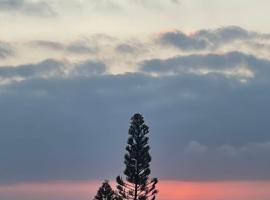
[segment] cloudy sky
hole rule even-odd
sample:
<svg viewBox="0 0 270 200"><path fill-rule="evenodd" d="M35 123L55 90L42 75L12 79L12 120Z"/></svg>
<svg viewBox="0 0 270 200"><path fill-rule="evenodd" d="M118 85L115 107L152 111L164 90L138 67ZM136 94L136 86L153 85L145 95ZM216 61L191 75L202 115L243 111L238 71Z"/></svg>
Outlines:
<svg viewBox="0 0 270 200"><path fill-rule="evenodd" d="M142 113L150 129L150 138L152 161L152 176L160 178L158 199L163 200L268 200L270 195L270 122L270 36L269 13L270 1L266 0L129 0L0 0L0 138L0 200L87 200L94 195L102 180L109 179L113 182L115 177L124 170L123 157L130 117L137 112Z"/></svg>

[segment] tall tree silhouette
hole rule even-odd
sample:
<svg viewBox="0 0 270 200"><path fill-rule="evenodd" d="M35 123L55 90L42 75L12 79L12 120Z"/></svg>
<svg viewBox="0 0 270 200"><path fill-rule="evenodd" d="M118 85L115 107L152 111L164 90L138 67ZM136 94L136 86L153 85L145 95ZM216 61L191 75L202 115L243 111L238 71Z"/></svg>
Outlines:
<svg viewBox="0 0 270 200"><path fill-rule="evenodd" d="M144 124L144 117L140 114L135 114L131 119L131 123L128 134L130 135L128 139L126 148L127 152L124 162L126 166L124 173L126 176L125 182L119 175L116 179L117 183L118 194L122 199L127 200L155 200L155 195L158 193L155 187L158 181L157 178L150 179L149 176L151 172L150 167L151 157L149 153L150 147L148 143L149 138L146 136L149 132L148 126Z"/></svg>
<svg viewBox="0 0 270 200"><path fill-rule="evenodd" d="M108 180L105 180L102 184L102 185L99 189L94 199L95 200L114 200L116 199L115 194L110 185Z"/></svg>

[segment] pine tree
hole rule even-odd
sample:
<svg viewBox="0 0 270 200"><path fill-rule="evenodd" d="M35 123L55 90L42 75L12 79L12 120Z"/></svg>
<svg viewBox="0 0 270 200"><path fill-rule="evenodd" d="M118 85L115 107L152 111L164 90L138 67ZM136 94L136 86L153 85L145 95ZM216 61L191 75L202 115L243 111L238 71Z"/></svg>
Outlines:
<svg viewBox="0 0 270 200"><path fill-rule="evenodd" d="M142 114L135 114L131 119L131 124L129 130L129 137L127 143L126 149L127 153L125 156L125 160L124 162L126 166L124 173L126 176L126 181L124 181L119 175L116 179L117 183L118 195L121 199L126 200L155 200L155 195L158 193L155 187L158 181L156 177L151 179L149 176L151 172L150 167L151 157L149 153L150 147L148 143L149 138L146 136L149 132L148 126L144 124L144 120Z"/></svg>
<svg viewBox="0 0 270 200"><path fill-rule="evenodd" d="M110 185L108 180L105 180L102 184L102 185L99 189L96 196L95 196L94 200L114 200L115 198L115 194Z"/></svg>

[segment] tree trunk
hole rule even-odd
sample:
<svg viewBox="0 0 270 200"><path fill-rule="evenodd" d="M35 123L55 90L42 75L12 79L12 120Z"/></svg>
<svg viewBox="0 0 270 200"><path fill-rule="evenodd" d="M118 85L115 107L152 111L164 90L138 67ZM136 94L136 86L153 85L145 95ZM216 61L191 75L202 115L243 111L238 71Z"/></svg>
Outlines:
<svg viewBox="0 0 270 200"><path fill-rule="evenodd" d="M136 173L135 186L135 193L134 200L137 200L138 186L138 163L136 159L135 163L136 161ZM138 155L135 156L138 157Z"/></svg>

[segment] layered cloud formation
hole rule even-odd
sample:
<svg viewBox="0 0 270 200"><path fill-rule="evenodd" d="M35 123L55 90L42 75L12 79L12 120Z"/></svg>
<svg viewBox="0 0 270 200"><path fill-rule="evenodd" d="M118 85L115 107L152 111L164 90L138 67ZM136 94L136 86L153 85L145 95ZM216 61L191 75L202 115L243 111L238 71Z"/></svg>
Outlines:
<svg viewBox="0 0 270 200"><path fill-rule="evenodd" d="M129 117L135 112L141 112L150 126L153 161L153 173L164 179L199 180L269 180L270 152L269 120L270 84L270 63L268 50L269 34L249 31L239 27L224 27L213 30L200 30L192 34L186 34L180 31L169 31L156 34L154 38L132 39L124 39L103 35L89 36L87 40L62 41L40 40L0 43L0 58L3 63L0 68L0 117L1 121L0 132L0 164L1 184L14 183L29 181L84 180L113 177L121 172L122 160L129 122ZM36 56L32 61L22 62L23 49L32 49Z"/></svg>
<svg viewBox="0 0 270 200"><path fill-rule="evenodd" d="M178 30L166 32L161 35L160 39L163 44L171 45L182 50L200 50L215 49L219 47L223 46L229 43L230 44L234 42L244 42L246 43L252 41L261 40L269 40L270 36L269 34L263 34L246 30L240 27L234 26L228 26L230 27L225 27L213 30L201 30L194 33L188 35Z"/></svg>

